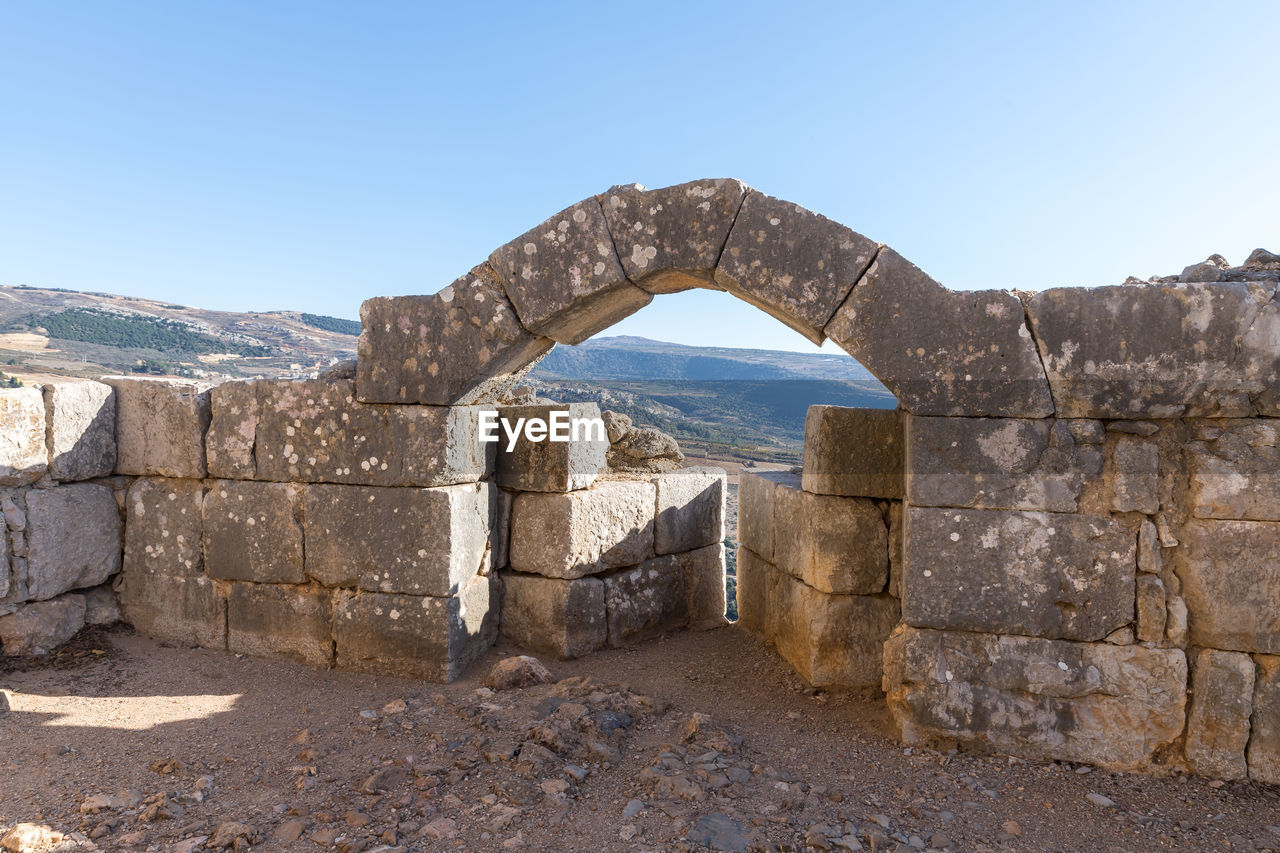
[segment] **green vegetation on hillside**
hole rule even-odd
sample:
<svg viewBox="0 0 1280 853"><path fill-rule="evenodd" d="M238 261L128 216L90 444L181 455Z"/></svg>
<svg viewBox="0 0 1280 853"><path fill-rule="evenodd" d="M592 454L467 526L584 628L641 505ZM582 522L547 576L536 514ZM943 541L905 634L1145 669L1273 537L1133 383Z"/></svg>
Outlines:
<svg viewBox="0 0 1280 853"><path fill-rule="evenodd" d="M38 318L35 322L46 330L50 338L69 340L122 348L148 349L164 352L190 354L229 353L250 356L271 355L272 349L220 338L197 331L190 326L179 322L146 316L119 314L90 309L74 308Z"/></svg>
<svg viewBox="0 0 1280 853"><path fill-rule="evenodd" d="M302 313L299 318L306 324L319 329L336 333L357 336L361 333L361 323L357 321L307 313Z"/></svg>

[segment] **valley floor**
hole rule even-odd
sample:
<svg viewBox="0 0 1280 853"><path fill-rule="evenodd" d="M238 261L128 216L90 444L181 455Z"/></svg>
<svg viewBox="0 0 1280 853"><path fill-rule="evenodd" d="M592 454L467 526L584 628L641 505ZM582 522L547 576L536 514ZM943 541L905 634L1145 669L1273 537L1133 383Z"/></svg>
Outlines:
<svg viewBox="0 0 1280 853"><path fill-rule="evenodd" d="M556 683L494 692L482 686L492 663L518 650L499 647L452 686L339 672L212 651L170 648L122 630L81 636L54 659L0 672L10 711L0 711L0 835L21 822L47 825L69 836L57 849L115 851L233 849L272 850L570 850L615 851L719 849L828 850L1280 850L1280 789L1248 783L1218 784L1179 776L1147 777L985 756L905 749L895 743L881 699L808 691L779 657L742 631L731 627L598 654L575 662L547 661Z"/></svg>

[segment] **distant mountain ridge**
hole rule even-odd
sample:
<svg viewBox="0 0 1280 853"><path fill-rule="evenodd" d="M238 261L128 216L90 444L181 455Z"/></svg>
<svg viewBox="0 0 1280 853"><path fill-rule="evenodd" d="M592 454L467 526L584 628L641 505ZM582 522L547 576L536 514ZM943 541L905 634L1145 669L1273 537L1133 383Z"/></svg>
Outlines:
<svg viewBox="0 0 1280 853"><path fill-rule="evenodd" d="M716 381L814 380L857 381L873 380L871 374L850 356L843 354L815 354L739 348L701 347L658 341L636 336L615 336L593 339L576 346L558 346L537 365L530 375L533 380L584 380L607 381L684 380Z"/></svg>

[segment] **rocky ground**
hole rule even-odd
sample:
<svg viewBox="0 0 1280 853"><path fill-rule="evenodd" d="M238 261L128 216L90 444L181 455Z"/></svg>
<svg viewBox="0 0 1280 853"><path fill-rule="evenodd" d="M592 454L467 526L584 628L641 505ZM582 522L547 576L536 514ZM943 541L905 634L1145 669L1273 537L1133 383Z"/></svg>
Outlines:
<svg viewBox="0 0 1280 853"><path fill-rule="evenodd" d="M576 662L548 662L551 682L496 690L484 685L492 665L519 650L497 648L462 681L448 686L313 668L210 651L169 648L123 631L83 635L56 657L0 670L8 711L0 711L0 832L11 849L143 851L245 850L433 851L438 850L968 850L1280 850L1280 789L1248 783L1219 783L1180 776L1148 777L986 756L905 749L893 742L886 712L878 699L808 691L781 660L742 631L728 629L674 636L642 647L602 652Z"/></svg>

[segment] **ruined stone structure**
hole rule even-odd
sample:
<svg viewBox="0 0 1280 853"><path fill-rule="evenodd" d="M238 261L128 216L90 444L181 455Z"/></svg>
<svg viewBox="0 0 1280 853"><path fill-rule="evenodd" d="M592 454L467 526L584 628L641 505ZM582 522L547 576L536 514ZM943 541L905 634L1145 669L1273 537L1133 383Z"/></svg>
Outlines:
<svg viewBox="0 0 1280 853"><path fill-rule="evenodd" d="M112 576L126 619L147 634L201 646L451 679L501 632L521 645L566 656L723 621L723 474L707 469L603 475L606 442L522 444L503 454L476 440L479 411L502 406L511 385L556 343L580 343L662 294L694 287L722 289L757 306L813 341L835 340L898 396L896 413L814 407L807 423L802 475L747 474L740 489L739 605L742 626L763 636L812 684L846 688L881 687L907 744L958 742L1039 759L1056 758L1128 769L1177 764L1201 775L1280 782L1280 372L1280 258L1259 252L1241 269L1206 261L1175 281L1027 294L948 291L889 248L804 209L723 179L650 190L628 185L582 201L506 245L437 295L368 300L355 378L227 383L211 389L180 383L126 379L0 392L0 478L7 535L0 584L0 637L9 653L47 648L90 620L110 618Z"/></svg>

